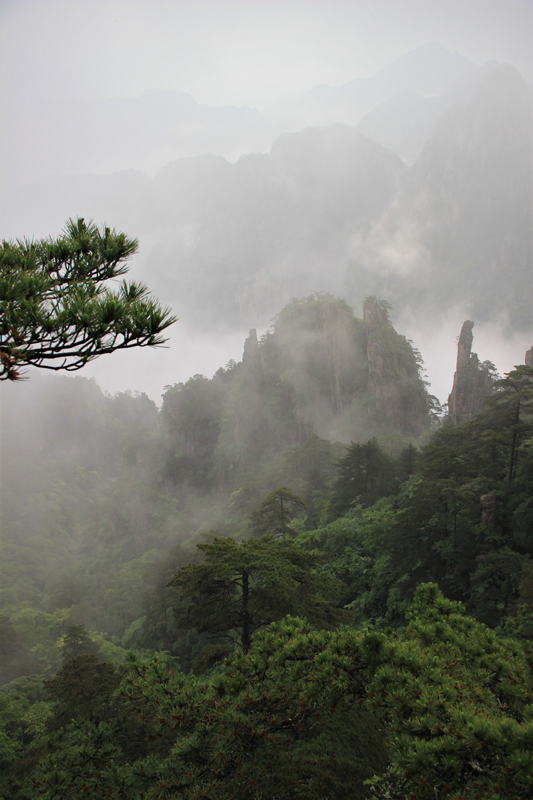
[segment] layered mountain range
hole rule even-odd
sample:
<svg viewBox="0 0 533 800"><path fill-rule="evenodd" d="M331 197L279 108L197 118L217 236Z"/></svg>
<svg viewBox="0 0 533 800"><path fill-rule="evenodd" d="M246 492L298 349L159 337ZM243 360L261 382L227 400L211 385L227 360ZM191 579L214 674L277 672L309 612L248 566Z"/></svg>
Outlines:
<svg viewBox="0 0 533 800"><path fill-rule="evenodd" d="M357 309L368 294L388 298L397 316L407 312L415 324L430 317L437 324L458 304L466 317L502 324L509 330L525 331L532 320L532 91L514 67L490 63L481 68L436 46L429 46L374 77L334 91L316 90L329 114L340 114L332 96L353 107L354 120L362 114L364 96L375 107L356 127L338 123L279 135L268 153L244 155L233 164L220 155L177 158L151 177L133 170L106 175L50 176L9 197L6 220L24 218L36 233L54 231L58 221L77 214L116 226L139 238L142 246L133 269L163 301L172 305L183 321L206 331L265 327L278 309L292 298L323 290L341 296ZM157 133L161 97L145 97L145 125ZM378 140L418 155L411 167ZM136 119L134 102L117 112L123 124ZM201 113L191 101L182 97L192 121ZM243 112L250 125L259 125L259 117ZM236 118L228 108L221 116Z"/></svg>
<svg viewBox="0 0 533 800"><path fill-rule="evenodd" d="M21 119L12 116L1 132L5 161L3 165L4 181L8 186L38 177L60 174L106 173L131 168L152 173L176 158L217 154L234 161L240 156L252 152L268 152L279 133L335 123L356 125L370 114L407 93L415 94L423 105L438 105L438 115L453 102L466 97L485 70L457 53L451 53L435 42L419 47L386 66L372 77L355 79L341 86L318 86L296 97L289 96L264 109L231 106L215 107L199 102L186 92L153 88L133 97L106 98L95 96L88 98L74 92L61 102L43 103L34 108L36 125L22 127ZM371 118L371 138L389 147L404 156L392 143L381 141ZM413 131L419 128L424 115L418 114L416 119L411 114ZM392 130L397 129L398 116L393 121ZM431 131L424 125L425 139Z"/></svg>
<svg viewBox="0 0 533 800"><path fill-rule="evenodd" d="M479 67L457 52L451 53L441 44L432 42L420 46L388 64L371 77L357 78L339 86L320 85L296 97L285 98L277 103L270 111L273 117L283 122L285 129L297 130L310 124L323 125L336 122L352 125L370 125L373 129L381 113L402 105L402 98L417 98L421 108L427 99L426 109L438 105L441 114L452 103L466 99L483 76L489 64ZM408 121L393 113L390 119L393 129L397 129L399 121L409 126ZM419 123L425 114L421 114L415 124ZM432 128L425 128L427 136Z"/></svg>

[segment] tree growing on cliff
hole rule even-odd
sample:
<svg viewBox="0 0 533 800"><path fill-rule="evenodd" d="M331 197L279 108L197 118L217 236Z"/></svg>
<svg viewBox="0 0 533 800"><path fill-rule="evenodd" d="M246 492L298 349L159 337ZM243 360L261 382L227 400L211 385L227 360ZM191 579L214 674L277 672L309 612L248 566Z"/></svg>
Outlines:
<svg viewBox="0 0 533 800"><path fill-rule="evenodd" d="M204 564L190 564L178 571L167 585L181 587L180 599L187 602L175 610L180 627L221 636L229 639L242 647L243 652L248 652L254 631L289 614L307 618L312 623L324 629L351 618L351 614L334 606L341 593L342 584L332 576L322 573L316 569L329 558L315 551L307 552L290 541L278 541L269 536L258 539L253 538L240 543L230 538L216 538L210 543L197 545L204 552L206 560Z"/></svg>
<svg viewBox="0 0 533 800"><path fill-rule="evenodd" d="M126 261L137 251L137 241L106 227L101 232L93 222L87 223L81 218L76 221L69 220L62 236L54 240L2 242L0 246L0 380L16 380L21 378L21 368L29 365L54 370L76 371L100 355L132 347L155 346L165 343L161 333L176 321L169 310L150 297L147 288L141 284L123 281L116 292L106 287L106 282L127 273Z"/></svg>

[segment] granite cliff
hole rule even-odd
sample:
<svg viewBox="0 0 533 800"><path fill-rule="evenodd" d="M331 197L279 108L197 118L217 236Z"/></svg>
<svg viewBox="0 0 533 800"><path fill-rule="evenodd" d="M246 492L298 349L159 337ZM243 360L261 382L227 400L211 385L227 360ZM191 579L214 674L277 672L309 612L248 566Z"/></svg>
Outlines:
<svg viewBox="0 0 533 800"><path fill-rule="evenodd" d="M245 342L242 363L231 362L210 380L199 376L169 389L164 396L163 415L175 475L199 476L205 483L216 481L227 487L232 475L247 472L251 475L288 446L303 444L315 435L325 440L341 442L363 442L375 436L387 441L391 451L418 439L431 425L431 401L420 375L420 358L407 339L395 331L390 322L387 303L374 297L365 299L363 319L356 318L348 303L323 292L291 301L277 316L270 330L258 339L256 328L251 330Z"/></svg>
<svg viewBox="0 0 533 800"><path fill-rule="evenodd" d="M484 400L494 392L495 388L494 366L488 361L480 362L477 354L472 351L474 321L467 320L463 324L458 341L457 361L452 390L448 399L448 417L455 423L460 423L468 420L483 410ZM524 362L526 366L533 367L533 347L526 351Z"/></svg>
<svg viewBox="0 0 533 800"><path fill-rule="evenodd" d="M491 394L493 390L493 381L488 367L479 361L477 354L471 352L473 340L473 332L474 322L467 320L463 324L459 338L457 359L452 390L448 399L448 415L456 423L464 422L482 410L483 399Z"/></svg>

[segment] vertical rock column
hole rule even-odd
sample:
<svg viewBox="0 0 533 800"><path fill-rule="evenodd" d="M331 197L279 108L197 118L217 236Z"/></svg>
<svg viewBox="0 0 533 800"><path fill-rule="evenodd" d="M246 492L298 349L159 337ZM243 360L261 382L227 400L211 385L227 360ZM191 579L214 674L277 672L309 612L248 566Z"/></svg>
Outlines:
<svg viewBox="0 0 533 800"><path fill-rule="evenodd" d="M483 403L483 398L491 394L492 390L492 380L489 372L484 365L480 364L477 354L471 352L473 337L472 331L474 323L468 320L463 323L459 339L456 371L454 375L453 387L448 399L448 414L457 423L465 421L480 411Z"/></svg>
<svg viewBox="0 0 533 800"><path fill-rule="evenodd" d="M381 333L384 328L391 327L386 308L380 306L376 298L372 296L365 299L363 306L363 318L366 336L366 348L370 389L372 394L376 399L379 407L386 413L387 387L383 375L384 368L382 350Z"/></svg>
<svg viewBox="0 0 533 800"><path fill-rule="evenodd" d="M244 371L246 376L261 377L262 369L260 352L256 329L251 329L244 343L243 362Z"/></svg>

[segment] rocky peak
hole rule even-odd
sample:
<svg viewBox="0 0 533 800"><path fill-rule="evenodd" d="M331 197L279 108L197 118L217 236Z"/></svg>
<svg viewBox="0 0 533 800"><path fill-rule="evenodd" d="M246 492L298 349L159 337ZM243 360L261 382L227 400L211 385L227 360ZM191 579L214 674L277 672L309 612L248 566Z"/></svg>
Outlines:
<svg viewBox="0 0 533 800"><path fill-rule="evenodd" d="M479 362L477 354L471 352L473 340L473 332L474 322L467 320L463 324L459 338L456 370L454 377L453 387L448 399L448 414L456 422L463 422L470 418L481 410L484 397L492 394L492 379L489 371L485 365Z"/></svg>
<svg viewBox="0 0 533 800"><path fill-rule="evenodd" d="M387 310L390 306L386 303L373 296L365 298L363 306L363 320L367 334L372 327L377 326L390 326L390 322Z"/></svg>
<svg viewBox="0 0 533 800"><path fill-rule="evenodd" d="M254 328L250 330L249 334L244 343L243 364L245 374L252 374L257 375L261 370L261 357L256 329Z"/></svg>
<svg viewBox="0 0 533 800"><path fill-rule="evenodd" d="M366 337L366 350L368 369L368 388L375 401L376 409L388 419L396 430L405 435L419 435L427 418L427 408L423 385L420 379L416 357L408 341L394 330L390 322L388 311L391 305L373 296L365 298L363 309L363 320Z"/></svg>
<svg viewBox="0 0 533 800"><path fill-rule="evenodd" d="M473 335L472 330L475 322L468 320L463 323L458 342L458 350L456 366L457 370L468 368L471 358L471 349L473 341Z"/></svg>
<svg viewBox="0 0 533 800"><path fill-rule="evenodd" d="M271 331L258 341L255 329L251 330L244 344L243 365L248 402L255 404L250 416L255 425L269 426L268 415L274 413L284 419L285 443L303 442L312 434L345 441L368 438L372 435L396 434L417 437L429 423L427 397L419 373L416 355L407 339L396 332L389 319L389 303L376 297L368 297L364 304L364 320L356 318L346 302L326 293L315 293L300 299L294 299L276 317ZM266 396L270 398L263 410Z"/></svg>

